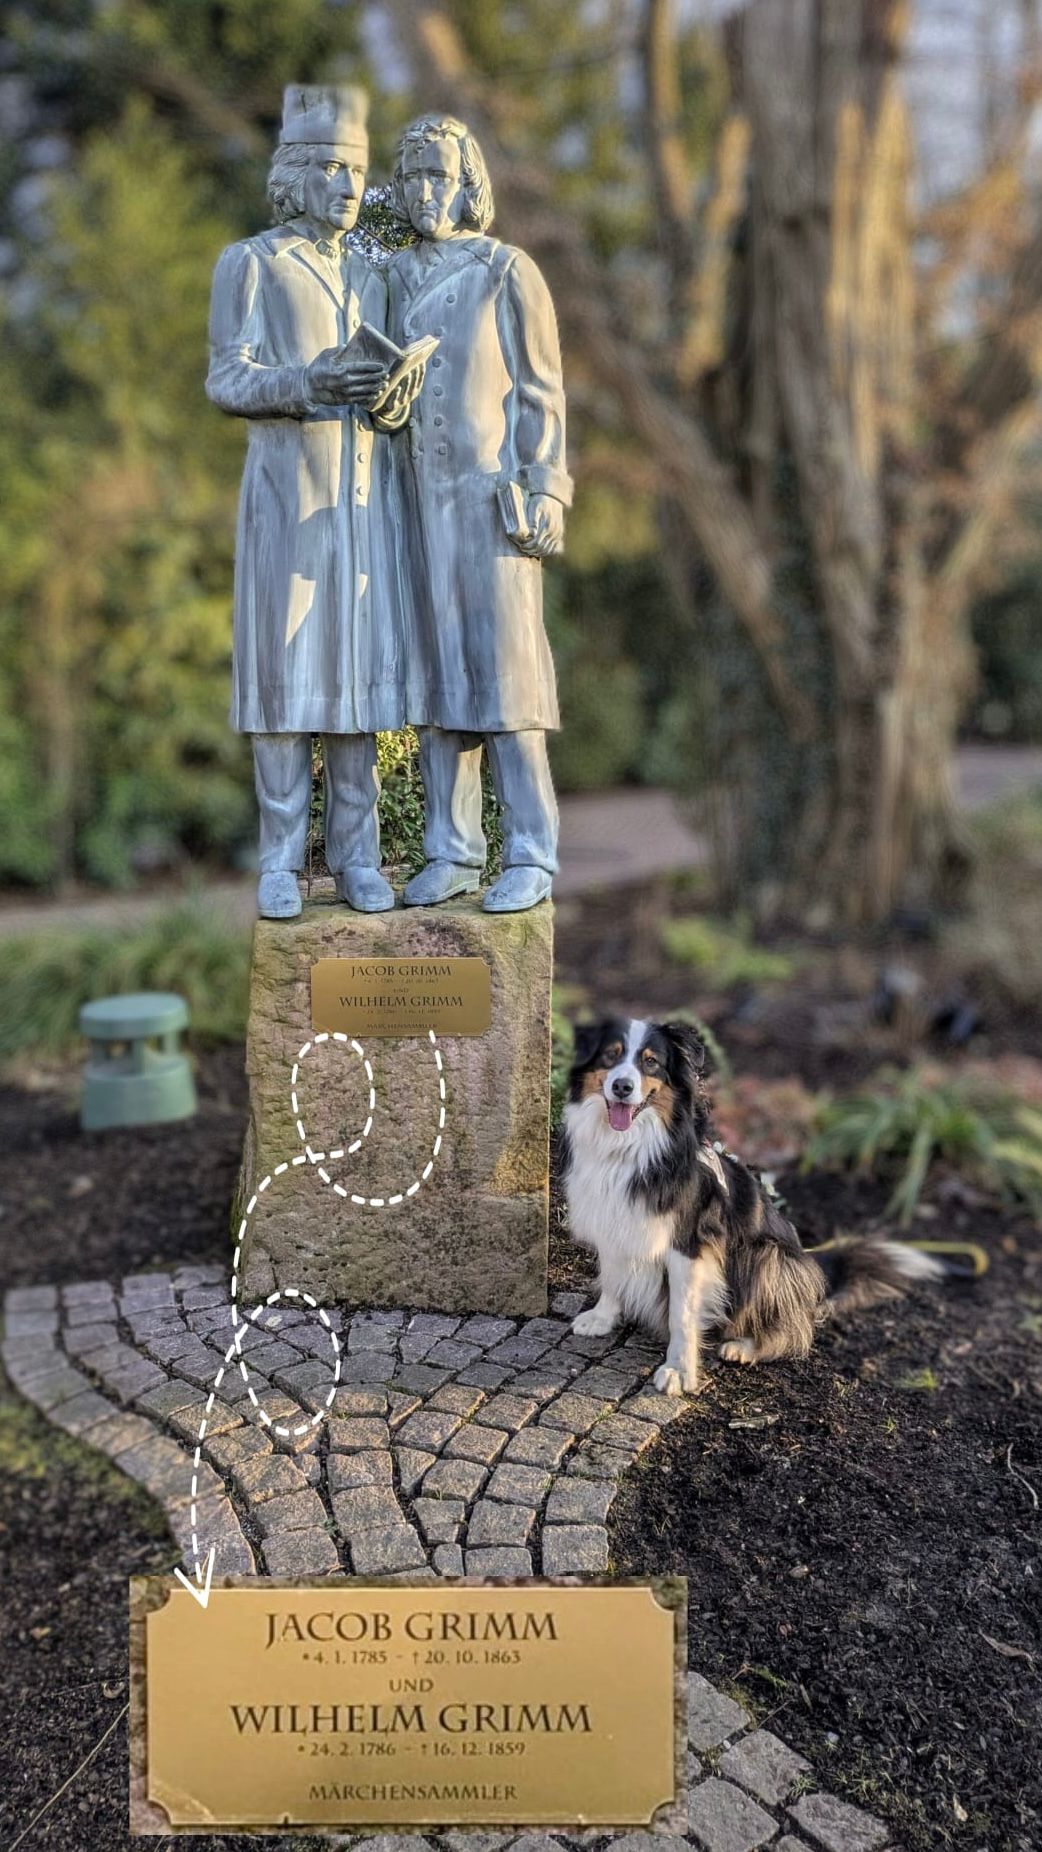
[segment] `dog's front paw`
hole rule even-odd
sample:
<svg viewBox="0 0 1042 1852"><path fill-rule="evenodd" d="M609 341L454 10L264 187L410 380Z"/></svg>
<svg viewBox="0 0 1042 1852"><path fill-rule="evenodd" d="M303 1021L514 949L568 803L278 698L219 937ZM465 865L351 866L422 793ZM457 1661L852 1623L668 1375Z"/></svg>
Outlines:
<svg viewBox="0 0 1042 1852"><path fill-rule="evenodd" d="M653 1379L655 1389L667 1396L678 1397L684 1393L684 1389L680 1373L671 1365L664 1364L656 1370Z"/></svg>
<svg viewBox="0 0 1042 1852"><path fill-rule="evenodd" d="M752 1339L746 1337L724 1342L720 1347L719 1352L721 1359L730 1363L748 1365L755 1361L755 1345Z"/></svg>
<svg viewBox="0 0 1042 1852"><path fill-rule="evenodd" d="M576 1335L589 1338L596 1338L609 1335L614 1328L615 1322L612 1317L601 1312L596 1306L576 1316L572 1323L571 1330Z"/></svg>

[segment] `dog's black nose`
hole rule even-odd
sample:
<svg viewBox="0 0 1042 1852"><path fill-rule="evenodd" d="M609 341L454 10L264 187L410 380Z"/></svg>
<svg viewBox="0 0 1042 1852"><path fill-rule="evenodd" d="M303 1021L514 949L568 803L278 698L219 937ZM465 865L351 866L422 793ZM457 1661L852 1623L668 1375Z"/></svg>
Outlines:
<svg viewBox="0 0 1042 1852"><path fill-rule="evenodd" d="M635 1084L633 1080L629 1078L619 1077L612 1081L611 1090L614 1097L621 1101L628 1100L634 1092Z"/></svg>

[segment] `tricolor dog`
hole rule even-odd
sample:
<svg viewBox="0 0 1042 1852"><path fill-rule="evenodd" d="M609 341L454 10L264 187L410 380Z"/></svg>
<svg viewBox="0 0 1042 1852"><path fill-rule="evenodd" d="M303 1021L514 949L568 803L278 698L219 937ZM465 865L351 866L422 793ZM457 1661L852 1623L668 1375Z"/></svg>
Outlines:
<svg viewBox="0 0 1042 1852"><path fill-rule="evenodd" d="M568 1102L564 1114L564 1181L573 1239L597 1251L600 1298L572 1324L577 1335L605 1336L623 1321L641 1324L669 1340L666 1358L653 1377L656 1388L672 1396L699 1389L701 1336L712 1328L722 1328L721 1358L746 1365L808 1354L819 1323L834 1312L859 1309L900 1295L909 1284L964 1270L906 1245L877 1238L836 1241L815 1257L803 1250L796 1231L746 1165L714 1144L701 1074L705 1052L695 1032L683 1023L611 1020L577 1028Z"/></svg>

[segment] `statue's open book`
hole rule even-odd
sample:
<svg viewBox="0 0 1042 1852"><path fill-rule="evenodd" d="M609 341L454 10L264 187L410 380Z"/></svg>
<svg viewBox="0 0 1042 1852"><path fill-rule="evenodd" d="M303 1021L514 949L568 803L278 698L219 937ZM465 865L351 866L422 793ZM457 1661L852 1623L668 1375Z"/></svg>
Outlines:
<svg viewBox="0 0 1042 1852"><path fill-rule="evenodd" d="M370 413L377 413L385 406L404 377L417 365L428 360L440 343L435 336L421 337L403 349L387 336L367 322L363 321L343 351L356 359L378 359L389 365L391 369L387 383L379 399L369 407Z"/></svg>

